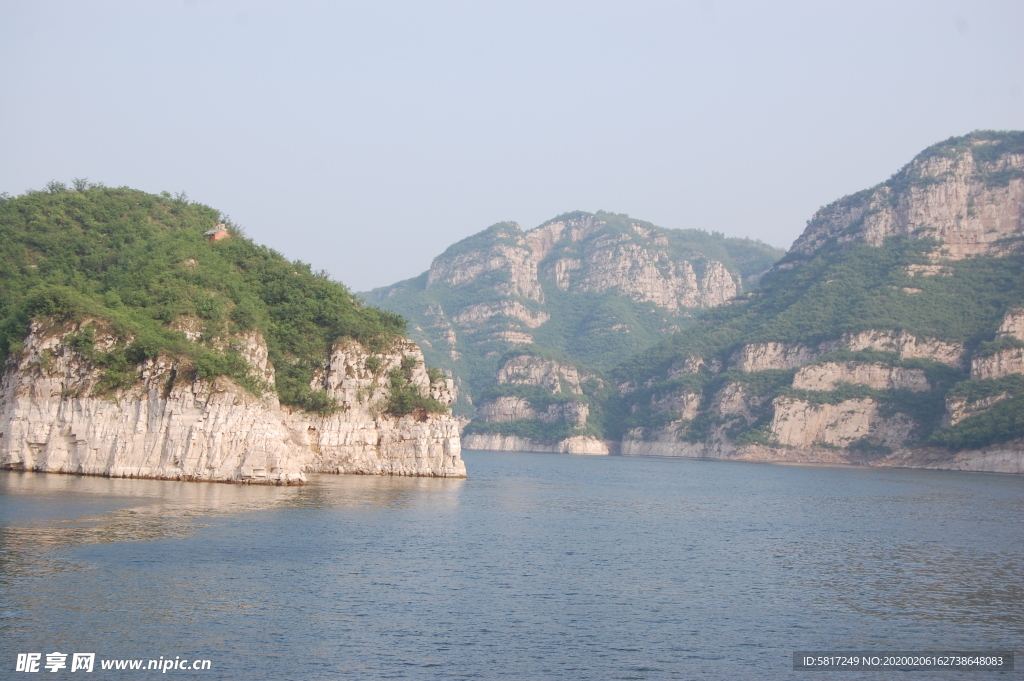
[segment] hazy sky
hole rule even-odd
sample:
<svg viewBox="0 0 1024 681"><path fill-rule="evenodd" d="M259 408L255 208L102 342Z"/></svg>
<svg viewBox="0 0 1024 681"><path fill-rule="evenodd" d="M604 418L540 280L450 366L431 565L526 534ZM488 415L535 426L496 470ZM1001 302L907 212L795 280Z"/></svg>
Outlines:
<svg viewBox="0 0 1024 681"><path fill-rule="evenodd" d="M974 129L1024 129L1024 1L993 2L808 2L804 3L472 2L59 2L5 0L0 6L0 126L3 136L0 190L13 194L78 177L152 191L181 191L228 214L256 240L328 272L357 291L416 276L449 244L504 219L518 221L526 230L569 210L621 212L667 227L715 230L788 247L820 205L884 180L927 145Z"/></svg>

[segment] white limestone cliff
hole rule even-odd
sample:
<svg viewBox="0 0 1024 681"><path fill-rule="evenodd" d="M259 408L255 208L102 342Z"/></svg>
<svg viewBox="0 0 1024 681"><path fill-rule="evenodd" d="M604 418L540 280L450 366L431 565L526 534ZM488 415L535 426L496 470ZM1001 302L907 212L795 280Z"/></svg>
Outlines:
<svg viewBox="0 0 1024 681"><path fill-rule="evenodd" d="M879 446L898 447L905 444L914 425L911 418L899 413L884 419L879 413L876 403L870 398L847 400L837 404L815 404L791 398L781 397L774 401L774 414L770 429L773 439L781 445L802 448L824 445L844 448L859 440L874 439Z"/></svg>
<svg viewBox="0 0 1024 681"><path fill-rule="evenodd" d="M916 392L927 391L931 387L922 369L887 366L879 363L860 364L852 362L828 362L821 364L805 366L796 373L792 384L794 388L812 391L834 391L838 384L843 382L864 385L878 390L907 389Z"/></svg>
<svg viewBox="0 0 1024 681"><path fill-rule="evenodd" d="M979 380L994 379L1014 374L1024 374L1024 347L1010 347L998 350L992 354L973 358L971 362L971 378ZM1007 312L995 336L995 341L1006 340L1024 341L1024 310L1016 309Z"/></svg>
<svg viewBox="0 0 1024 681"><path fill-rule="evenodd" d="M463 446L469 450L509 451L563 453L585 455L607 455L615 453L615 443L611 443L587 436L575 436L567 438L556 443L541 443L530 439L512 435L504 435L497 433L475 433L463 435Z"/></svg>
<svg viewBox="0 0 1024 681"><path fill-rule="evenodd" d="M307 472L326 472L455 477L465 477L457 422L450 415L417 413L396 419L382 411L388 396L387 372L408 357L416 359L412 383L441 402L451 402L452 382L430 384L417 346L406 340L398 341L380 357L381 367L375 375L366 366L367 352L352 340L337 343L317 381L342 408L325 416L280 407L271 389L258 397L227 378L202 379L188 360L161 356L139 365L137 379L126 387L102 389L103 372L86 357L63 342L66 336L91 323L96 330L96 349L106 351L118 341L96 319L76 324L34 323L21 351L9 355L0 383L0 468L103 476L277 484L303 484ZM255 332L233 339L255 375L272 388L274 375L263 339Z"/></svg>
<svg viewBox="0 0 1024 681"><path fill-rule="evenodd" d="M622 455L669 456L802 463L854 463L1007 472L1024 472L1024 450L1011 442L953 455L944 450L913 445L917 423L908 414L883 412L871 397L821 402L790 396L775 397L768 405L762 397L751 394L743 380L722 383L705 407L701 395L685 391L651 397L652 410L678 412L682 418L650 433L638 428L626 435L620 445ZM812 345L774 342L743 345L731 355L728 365L745 373L796 369L791 384L793 389L826 394L850 383L881 391L902 390L925 392L933 389L924 369L864 361L823 361L818 358L837 351L879 350L893 353L898 359L924 359L964 370L964 349L961 344L914 336L903 331L869 330ZM948 398L943 428L986 411L1009 394L1004 392L970 402L963 398ZM972 377L995 376L1024 372L1015 362L1015 348L971 361ZM729 433L737 424L753 425L764 411L767 406L770 419L764 426L766 444L737 444ZM699 357L689 357L668 369L669 378L704 370L716 374L719 368ZM714 415L703 438L695 443L683 437L687 420L698 418L704 408ZM1016 336L1020 313L1012 310L1005 318L996 337Z"/></svg>
<svg viewBox="0 0 1024 681"><path fill-rule="evenodd" d="M925 155L916 159L896 176L902 185L888 183L847 198L820 210L810 221L808 228L792 247L793 253L812 254L832 238L842 244L860 240L877 247L889 236L901 235L913 238L934 238L941 241L941 257L958 260L976 254L1003 254L1006 248L1006 239L1020 234L1024 215L1024 154L1014 153L1004 154L992 162L977 161L972 148L992 143L988 139L974 138L970 143L947 154ZM991 182L986 179L1000 173L1007 176L1007 182Z"/></svg>
<svg viewBox="0 0 1024 681"><path fill-rule="evenodd" d="M690 261L671 254L665 230L646 228L633 223L633 235L610 230L598 216L583 215L569 219L555 221L525 232L512 222L494 226L492 234L461 250L446 252L434 260L424 282L427 287L444 284L459 288L483 281L505 300L474 304L451 310L431 309L426 313L438 319L437 328L420 329L432 344L444 338L454 348L456 332L490 329L493 333L482 340L501 340L516 344L530 344L534 340L528 329L535 329L549 321L550 313L524 305L520 298L544 305L543 279L551 280L559 289L579 293L621 292L639 302L649 302L672 313L721 305L735 296L740 287L738 274L731 273L723 263L695 254ZM380 295L382 301L401 290L401 284Z"/></svg>
<svg viewBox="0 0 1024 681"><path fill-rule="evenodd" d="M564 422L570 429L581 430L586 428L591 409L584 396L583 383L590 381L601 382L595 375L580 371L575 365L530 354L520 354L507 359L498 369L495 380L498 385L540 387L554 395L562 397L539 409L526 398L518 395L501 395L483 402L476 407L474 418L483 423L509 423L532 420L550 424ZM463 441L465 448L507 451L544 451L591 454L608 454L614 447L598 439L582 434L572 435L557 442L539 442L525 437L489 432L464 433ZM581 396L567 399L566 395Z"/></svg>
<svg viewBox="0 0 1024 681"><path fill-rule="evenodd" d="M995 379L1014 374L1024 374L1024 348L1008 348L997 351L991 355L972 359L971 366L971 378L978 380Z"/></svg>

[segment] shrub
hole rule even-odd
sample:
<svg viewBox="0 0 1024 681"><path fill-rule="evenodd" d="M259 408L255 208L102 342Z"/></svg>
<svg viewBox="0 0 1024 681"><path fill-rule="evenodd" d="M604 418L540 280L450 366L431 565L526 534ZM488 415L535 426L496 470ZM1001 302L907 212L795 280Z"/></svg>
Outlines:
<svg viewBox="0 0 1024 681"><path fill-rule="evenodd" d="M119 349L108 358L92 357L110 377L107 386L122 385L127 381L121 362L135 363L162 353L190 359L202 377L228 376L257 392L264 388L253 382L240 354L215 352L210 346L193 343L167 327L184 315L201 320L207 341L231 332L257 330L265 337L281 403L322 413L336 408L326 394L308 387L316 370L324 366L333 343L341 337L353 338L371 351L383 351L406 327L399 315L363 305L342 285L245 238L240 229L211 207L189 202L186 196L156 196L125 188L111 189L76 179L74 192L59 182L49 183L46 192L32 192L0 203L0 362L11 352L19 350L33 318L62 323L92 317L110 326L120 340ZM220 221L226 221L233 237L210 244L201 234ZM86 353L89 345L83 331L67 341Z"/></svg>

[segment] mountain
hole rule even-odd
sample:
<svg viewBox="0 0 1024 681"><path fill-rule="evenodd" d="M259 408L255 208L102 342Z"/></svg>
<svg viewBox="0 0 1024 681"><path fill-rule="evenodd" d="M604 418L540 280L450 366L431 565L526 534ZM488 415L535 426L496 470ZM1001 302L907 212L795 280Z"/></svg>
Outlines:
<svg viewBox="0 0 1024 681"><path fill-rule="evenodd" d="M215 210L183 199L78 183L74 190L54 182L46 190L0 201L0 468L114 476L288 484L302 483L305 472L345 472L464 477L457 423L449 413L454 385L435 369L428 369L417 346L402 336L406 323L400 316L361 304L345 287L248 239Z"/></svg>
<svg viewBox="0 0 1024 681"><path fill-rule="evenodd" d="M1024 165L1024 132L978 132L929 147L885 183L839 200L817 211L785 257L762 278L760 287L701 315L698 321L612 370L615 392L604 408L617 411L622 453L792 461L849 462L1024 472Z"/></svg>
<svg viewBox="0 0 1024 681"><path fill-rule="evenodd" d="M466 432L512 435L529 438L534 449L542 442L559 443L569 438L605 439L605 409L611 386L605 373L625 358L690 323L696 312L726 304L734 296L749 291L783 253L763 243L695 230L666 229L616 213L567 213L526 232L513 222L499 223L446 249L421 276L362 294L371 303L410 319L409 335L422 346L428 361L452 373L460 393L454 411L473 420Z"/></svg>

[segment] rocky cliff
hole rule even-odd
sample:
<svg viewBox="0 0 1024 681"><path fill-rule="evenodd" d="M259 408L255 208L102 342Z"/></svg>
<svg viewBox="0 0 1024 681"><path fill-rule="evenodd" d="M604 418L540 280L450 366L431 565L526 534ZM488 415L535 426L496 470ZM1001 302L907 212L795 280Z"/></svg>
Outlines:
<svg viewBox="0 0 1024 681"><path fill-rule="evenodd" d="M79 182L73 190L52 182L48 190L0 200L0 468L98 475L283 484L301 483L308 472L441 476L464 476L457 421L449 414L456 387L439 370L426 368L419 348L404 336L406 319L360 302L343 285L246 238L241 229L213 208L178 198Z"/></svg>
<svg viewBox="0 0 1024 681"><path fill-rule="evenodd" d="M607 454L615 452L615 444L602 440L600 401L608 392L605 382L594 373L581 370L572 363L525 351L513 351L507 354L495 375L495 384L481 394L472 422L464 429L463 444L470 449L517 451L546 451L585 454ZM591 403L599 410L592 419Z"/></svg>
<svg viewBox="0 0 1024 681"><path fill-rule="evenodd" d="M739 292L748 290L782 253L764 244L697 231L664 229L623 215L570 213L525 232L513 223L501 223L450 247L433 261L429 271L417 278L364 294L374 304L399 312L411 320L410 334L423 348L429 362L451 372L460 389L455 411L465 418L475 417L480 424L556 418L546 405L538 411L522 394L517 401L492 394L494 386L541 384L507 379L509 353L556 356L565 385L574 384L571 374L597 374L687 323L696 311L722 306ZM520 429L504 426L506 436L516 432L532 446L558 447L558 441L541 442L521 434L538 429L523 423ZM601 431L600 418L568 415L592 436ZM564 437L585 437L579 432Z"/></svg>
<svg viewBox="0 0 1024 681"><path fill-rule="evenodd" d="M1024 312L1024 133L982 133L949 140L927 150L884 184L843 199L817 212L785 258L763 278L761 288L725 309L704 314L700 323L614 370L625 414L622 454L716 457L752 460L914 466L1021 473L1024 469Z"/></svg>
<svg viewBox="0 0 1024 681"><path fill-rule="evenodd" d="M1004 135L980 133L963 138L953 139L926 150L886 183L846 198L821 210L812 217L804 234L792 245L792 254L811 255L832 240L842 244L862 241L873 246L882 246L887 238L898 235L918 239L933 239L938 242L934 257L945 259L961 259L972 255L1008 253L1012 242L1019 238L1024 198L1024 152L1017 139L1009 139Z"/></svg>
<svg viewBox="0 0 1024 681"><path fill-rule="evenodd" d="M339 407L332 413L318 414L281 406L274 392L274 373L263 337L257 333L242 334L236 345L262 383L259 395L224 376L204 380L189 360L161 355L133 366L134 379L127 386L104 387L104 370L91 355L116 347L120 340L101 320L86 319L78 323L34 322L20 352L8 356L0 383L0 468L121 477L283 484L302 484L308 472L465 477L457 422L449 415L417 411L401 417L386 412L393 388L389 377L394 369L407 371L409 384L442 404L451 403L451 380L430 381L415 343L398 339L383 353L370 353L351 338L337 342L311 388L325 393ZM85 329L90 329L93 348L70 342Z"/></svg>

